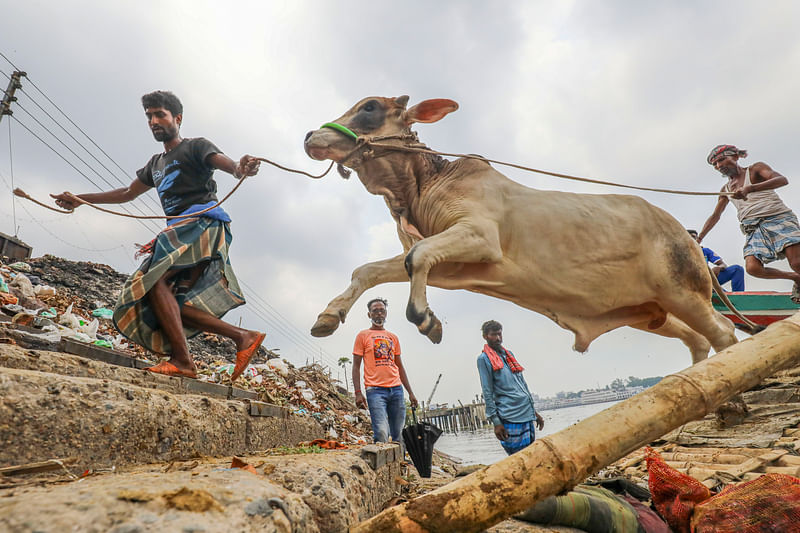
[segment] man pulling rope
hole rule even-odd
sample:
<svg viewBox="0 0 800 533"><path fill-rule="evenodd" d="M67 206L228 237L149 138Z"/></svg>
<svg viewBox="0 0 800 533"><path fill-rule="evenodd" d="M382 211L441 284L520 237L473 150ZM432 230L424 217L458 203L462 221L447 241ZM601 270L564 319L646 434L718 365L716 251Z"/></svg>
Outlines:
<svg viewBox="0 0 800 533"><path fill-rule="evenodd" d="M206 138L183 138L179 135L183 108L179 99L169 91L156 91L141 98L149 126L156 140L163 143L164 152L154 155L128 187L97 193L74 195L68 192L51 195L60 207L71 210L86 202L97 204L118 204L130 201L153 187L157 189L165 214L169 216L197 214L193 217L168 219L167 226L152 243L152 252L126 282L114 310L113 323L127 338L159 354L169 354L169 359L147 369L151 372L195 378L198 374L185 340L205 331L222 335L234 341L237 350L233 381L239 377L264 340L265 333L239 328L220 320L225 313L245 303L228 258L228 249L232 240L229 215L218 205L213 174L215 169L223 170L240 179L257 174L260 164L256 157L245 155L236 163Z"/></svg>
<svg viewBox="0 0 800 533"><path fill-rule="evenodd" d="M718 222L722 213L730 201L736 207L741 229L746 238L743 254L747 273L755 277L770 279L788 279L794 282L791 299L800 304L800 225L793 211L780 199L775 190L788 184L788 179L763 162L757 162L747 168L738 165L739 160L747 156L747 152L732 145L718 145L708 154L707 161L729 181L722 187L715 209L705 223L697 238L698 244ZM788 272L763 265L786 257L792 270Z"/></svg>

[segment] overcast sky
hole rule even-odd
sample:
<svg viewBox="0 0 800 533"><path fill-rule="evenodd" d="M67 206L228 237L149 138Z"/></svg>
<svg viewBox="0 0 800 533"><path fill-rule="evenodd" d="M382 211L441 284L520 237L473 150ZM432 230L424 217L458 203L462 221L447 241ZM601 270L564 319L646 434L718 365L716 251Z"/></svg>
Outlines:
<svg viewBox="0 0 800 533"><path fill-rule="evenodd" d="M15 234L11 182L39 198L59 191L86 192L99 190L23 128L22 123L47 141L103 189L127 183L159 147L147 128L139 97L155 89L172 89L184 102L183 136L206 136L234 159L246 152L317 173L327 166L309 159L301 147L305 133L340 115L362 97L411 95L410 105L435 96L457 100L461 108L438 123L415 126L423 143L446 152L472 153L560 172L654 187L716 192L724 181L704 160L713 145L730 142L751 152L745 164L764 160L791 180L779 193L792 208L799 209L800 158L795 153L800 117L800 40L797 35L800 5L795 2L466 2L304 1L270 2L152 1L124 2L27 0L5 4L0 22L0 51L27 74L13 119L0 122L0 176L4 180L0 216L0 232ZM531 390L540 395L606 385L617 377L665 375L690 365L690 355L681 342L624 328L598 338L585 355L572 352L573 336L544 317L509 303L462 291L428 290L430 305L444 323L443 343L433 345L404 319L408 283L372 288L356 303L347 320L330 338L314 339L307 333L320 311L347 286L354 267L401 252L394 224L382 199L368 194L355 176L347 182L334 173L317 181L266 166L224 205L234 219L231 261L251 303L228 314L227 319L268 333L266 344L297 365L314 356L328 361L350 354L356 332L368 326L365 302L379 295L390 299L387 327L399 336L409 377L419 399L427 399L438 373L444 374L434 401L469 402L480 390L475 361L483 344L478 327L488 318L503 322L505 342L522 361ZM133 243L149 242L159 227L83 209L67 217L19 200L15 207L19 238L33 246L35 253L106 263L127 274L135 268ZM700 229L716 199L641 192L642 197L672 213L684 226ZM740 263L743 242L732 206L704 242L730 263ZM626 192L500 168L513 179L535 188L604 194ZM124 170L124 174L73 128L47 101L48 97ZM107 171L46 117L39 104L100 158ZM791 290L789 282L766 282L747 277L748 290ZM36 117L96 170L90 170L35 122ZM229 175L216 174L223 195L235 184ZM144 209L157 208L157 194L150 192ZM0 71L9 76L14 67L0 57Z"/></svg>

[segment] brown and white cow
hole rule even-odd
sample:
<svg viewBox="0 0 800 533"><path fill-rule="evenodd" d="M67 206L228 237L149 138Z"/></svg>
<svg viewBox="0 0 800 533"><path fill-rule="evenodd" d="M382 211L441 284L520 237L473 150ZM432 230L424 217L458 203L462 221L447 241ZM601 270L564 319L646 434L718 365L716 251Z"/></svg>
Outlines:
<svg viewBox="0 0 800 533"><path fill-rule="evenodd" d="M711 347L718 351L737 342L732 323L711 306L712 280L699 247L672 215L636 196L578 194L530 189L509 179L483 160L466 158L449 161L440 156L386 147L422 147L409 127L416 122L433 123L459 107L455 101L443 99L426 100L406 110L408 96L395 98L371 97L362 100L330 125L308 133L305 140L305 152L316 160L330 159L355 170L368 192L384 196L397 225L404 252L396 257L362 265L354 270L350 287L330 302L310 331L316 336L330 336L365 289L384 283L411 280L407 318L435 343L441 342L442 324L429 307L426 297L426 285L449 289L464 289L508 300L546 316L575 334L575 349L583 352L597 336L625 325L682 340L690 349L694 363L706 358ZM381 140L375 145L364 139Z"/></svg>

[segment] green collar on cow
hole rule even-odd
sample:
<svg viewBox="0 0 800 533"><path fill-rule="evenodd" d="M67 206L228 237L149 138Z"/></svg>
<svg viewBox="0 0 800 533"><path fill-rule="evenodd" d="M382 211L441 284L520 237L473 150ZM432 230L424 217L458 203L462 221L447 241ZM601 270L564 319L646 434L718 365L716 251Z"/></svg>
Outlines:
<svg viewBox="0 0 800 533"><path fill-rule="evenodd" d="M348 136L353 138L354 140L358 140L358 135L348 128L340 124L332 122L322 124L321 128L328 128L336 130Z"/></svg>

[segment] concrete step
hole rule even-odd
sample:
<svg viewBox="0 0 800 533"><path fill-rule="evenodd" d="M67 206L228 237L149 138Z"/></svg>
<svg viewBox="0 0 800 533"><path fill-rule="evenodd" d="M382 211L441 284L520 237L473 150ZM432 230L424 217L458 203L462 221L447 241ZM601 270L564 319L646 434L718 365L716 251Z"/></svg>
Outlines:
<svg viewBox="0 0 800 533"><path fill-rule="evenodd" d="M16 347L0 344L0 359L5 366L0 369L0 466L72 457L78 458L77 467L94 468L176 460L201 455L237 455L279 446L290 446L324 436L324 429L315 419L308 417L253 416L254 408L261 415L262 405L249 401L209 396L188 392L181 379L146 375L140 371L91 362L85 364L60 354L39 352L37 358ZM9 368L12 362L21 364L21 353L32 360L27 365L38 369ZM47 367L60 370L81 369L84 375L76 376L46 371Z"/></svg>

